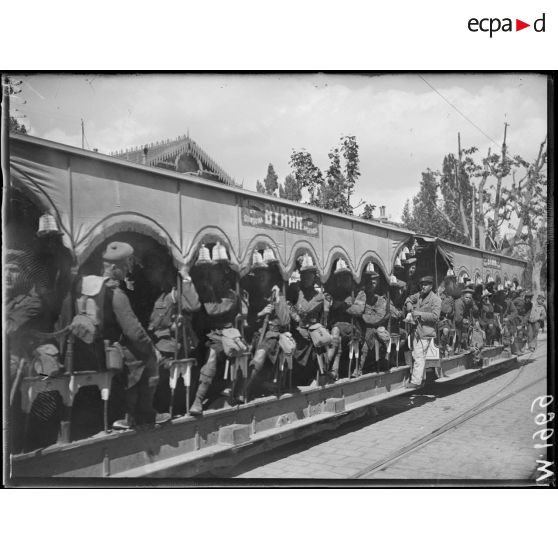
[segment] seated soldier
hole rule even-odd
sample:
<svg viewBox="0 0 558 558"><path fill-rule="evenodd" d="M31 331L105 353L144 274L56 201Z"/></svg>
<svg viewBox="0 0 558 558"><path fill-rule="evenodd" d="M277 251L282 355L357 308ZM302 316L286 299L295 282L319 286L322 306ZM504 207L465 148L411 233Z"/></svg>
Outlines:
<svg viewBox="0 0 558 558"><path fill-rule="evenodd" d="M455 314L454 318L455 322L456 333L455 352L457 353L467 349L469 345L470 330L472 329L473 323L474 302L473 301L473 289L469 287L465 287L461 292L461 297L455 301Z"/></svg>
<svg viewBox="0 0 558 558"><path fill-rule="evenodd" d="M112 427L116 429L128 429L144 423L163 423L171 418L167 413L158 414L152 407L149 386L149 377L156 375L159 354L156 350L133 310L124 289L123 284L132 266L134 250L129 244L122 242L110 242L103 253L103 276L86 275L80 279L77 289L76 314L70 328L76 339L74 348L75 370L102 370L106 369L105 347L114 346L122 356L123 360L120 379L125 391L126 412L124 419L115 421Z"/></svg>
<svg viewBox="0 0 558 558"><path fill-rule="evenodd" d="M475 320L472 330L471 335L470 347L473 352L473 361L476 365L480 364L481 360L481 352L485 344L486 339L486 335L480 324L479 320Z"/></svg>
<svg viewBox="0 0 558 558"><path fill-rule="evenodd" d="M510 318L506 317L503 320L502 330L501 334L502 338L502 343L505 348L511 350L512 345L514 341L514 336L512 332L512 328L510 324Z"/></svg>
<svg viewBox="0 0 558 558"><path fill-rule="evenodd" d="M423 382L425 374L426 355L429 346L435 335L435 328L440 317L441 305L441 301L437 294L432 291L432 286L433 280L432 276L425 276L419 280L420 292L415 294L407 298L405 304L407 312L411 314L410 318L415 322L415 326L412 332L412 340L413 344L412 351L413 362L411 380L406 388L416 388L421 386Z"/></svg>
<svg viewBox="0 0 558 558"><path fill-rule="evenodd" d="M266 377L265 366L268 362L271 366L275 365L279 356L281 334L292 337L288 331L291 319L288 305L278 285L273 283L272 266L277 262L271 249L265 249L263 258L259 251L254 251L252 261L253 283L249 291L249 299L247 320L249 329L252 333L251 341L255 351L252 361L250 362L251 374L246 390L248 399L256 392L263 393L262 388L275 392L277 388L276 378ZM237 398L242 401L242 395Z"/></svg>
<svg viewBox="0 0 558 558"><path fill-rule="evenodd" d="M351 272L346 263L343 259L339 259L334 272L332 293L328 295L330 304L329 321L331 325L332 344L328 351L328 362L330 366L330 374L334 380L339 379L339 369L341 354L347 351L350 343L359 343L361 335L360 324L355 318L359 318L363 312L366 297L364 291L360 291L355 298L353 291L354 286Z"/></svg>
<svg viewBox="0 0 558 558"><path fill-rule="evenodd" d="M237 356L248 349L238 330L234 327L238 318L242 315L242 305L240 297L230 288L225 274L229 269L229 261L225 247L218 243L213 247L211 259L208 249L202 245L198 259L195 265L206 269L207 273L196 285L205 314L207 335L208 358L200 371L199 385L190 412L194 416L203 414L203 404L210 388L219 371L219 380L224 380L223 373L227 365L227 359Z"/></svg>
<svg viewBox="0 0 558 558"><path fill-rule="evenodd" d="M491 299L492 296L488 290L483 290L482 295L480 309L480 324L486 335L486 345L492 346L500 335L499 329Z"/></svg>
<svg viewBox="0 0 558 558"><path fill-rule="evenodd" d="M441 310L440 319L438 323L438 334L440 354L441 357L445 357L449 356L450 349L453 342L454 327L455 302L452 295L446 292L446 285L443 281L438 288L438 295L441 300Z"/></svg>
<svg viewBox="0 0 558 558"><path fill-rule="evenodd" d="M379 274L375 271L373 264L369 263L364 271L365 279L364 291L365 299L365 307L362 315L362 319L364 331L364 343L358 371L352 376L356 377L362 375L364 369L367 356L370 351L379 358L379 350L376 354L376 342L387 352L391 339L389 328L390 318L400 319L403 314L390 302L388 307L388 300L386 296L378 294L379 278ZM380 363L376 361L376 371L380 372ZM402 285L398 288L404 288Z"/></svg>
<svg viewBox="0 0 558 558"><path fill-rule="evenodd" d="M150 318L148 330L154 339L155 346L162 356L159 365L159 380L155 395L155 407L160 412L164 412L170 408L171 391L169 385L170 368L174 360L189 357L197 349L198 339L192 327L192 314L199 311L201 306L197 292L185 265L183 265L178 273L180 284L180 301L177 285L164 284L165 280L156 273L160 270L154 270L163 290L155 302ZM172 408L180 408L176 406Z"/></svg>
<svg viewBox="0 0 558 558"><path fill-rule="evenodd" d="M294 363L297 382L306 382L315 376L317 366L321 374L326 374L325 351L331 341L331 337L323 325L324 315L328 309L328 304L324 296L323 291L317 284L317 269L310 255L306 254L302 259L300 273L301 280L296 303L290 305L291 318L296 326L293 334L296 344L296 349L294 355ZM316 341L312 339L313 334Z"/></svg>

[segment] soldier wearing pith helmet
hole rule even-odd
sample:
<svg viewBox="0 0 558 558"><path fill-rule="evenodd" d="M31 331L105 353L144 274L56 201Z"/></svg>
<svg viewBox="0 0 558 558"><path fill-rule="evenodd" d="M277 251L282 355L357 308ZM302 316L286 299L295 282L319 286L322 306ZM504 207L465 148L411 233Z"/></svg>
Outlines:
<svg viewBox="0 0 558 558"><path fill-rule="evenodd" d="M76 316L72 324L72 332L82 343L82 348L103 346L103 342L112 345L117 342L123 358L123 367L121 371L125 388L126 410L125 418L114 422L113 427L117 429L129 429L140 423L164 422L171 418L167 413L157 414L152 406L149 388L149 377L156 374L158 355L149 336L139 321L132 308L130 302L121 285L129 273L133 262L134 251L131 245L123 242L110 242L102 254L103 264L103 276L83 276L79 285ZM89 316L91 308L96 306L99 310L98 315L102 317L98 330L91 330ZM102 368L104 363L99 362L99 352L91 349L88 354L97 361L92 363Z"/></svg>

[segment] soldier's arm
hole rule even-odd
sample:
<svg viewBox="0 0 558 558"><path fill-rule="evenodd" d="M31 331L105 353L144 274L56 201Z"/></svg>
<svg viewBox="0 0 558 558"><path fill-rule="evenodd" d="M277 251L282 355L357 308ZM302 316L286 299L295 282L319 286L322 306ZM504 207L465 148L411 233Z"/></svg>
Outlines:
<svg viewBox="0 0 558 558"><path fill-rule="evenodd" d="M364 291L360 291L357 295L355 299L354 303L347 308L347 313L353 316L361 316L364 312L366 301L366 296Z"/></svg>
<svg viewBox="0 0 558 558"><path fill-rule="evenodd" d="M401 318L403 316L403 312L400 310L390 302L390 316L397 319Z"/></svg>
<svg viewBox="0 0 558 558"><path fill-rule="evenodd" d="M409 303L413 305L414 306L418 300L419 294L420 293L415 293L415 294L408 296L405 301L404 305L405 309Z"/></svg>
<svg viewBox="0 0 558 558"><path fill-rule="evenodd" d="M324 296L322 293L318 293L309 301L303 300L299 305L299 314L309 314L317 310L323 306L324 300Z"/></svg>
<svg viewBox="0 0 558 558"><path fill-rule="evenodd" d="M9 336L15 333L30 320L38 316L42 309L41 299L37 296L28 296L21 305L11 311L7 308L6 317L6 332Z"/></svg>
<svg viewBox="0 0 558 558"><path fill-rule="evenodd" d="M464 316L463 315L463 310L464 306L460 303L456 303L455 306L455 321L456 325L461 325L463 321Z"/></svg>
<svg viewBox="0 0 558 558"><path fill-rule="evenodd" d="M118 288L113 291L113 308L116 319L125 337L131 345L132 352L143 357L148 357L154 355L154 347L146 331L145 331L131 307L128 297Z"/></svg>
<svg viewBox="0 0 558 558"><path fill-rule="evenodd" d="M236 296L231 292L228 297L221 299L221 302L206 302L204 305L207 314L216 317L226 314L237 307L239 302Z"/></svg>
<svg viewBox="0 0 558 558"><path fill-rule="evenodd" d="M433 296L431 303L431 311L414 311L414 314L422 319L422 321L428 324L435 325L438 320L439 320L441 311L441 299L437 296Z"/></svg>
<svg viewBox="0 0 558 558"><path fill-rule="evenodd" d="M183 280L182 285L182 310L188 312L195 312L201 309L201 305L199 296L195 287L192 281Z"/></svg>
<svg viewBox="0 0 558 558"><path fill-rule="evenodd" d="M277 300L274 304L274 311L280 326L286 327L290 324L291 316L287 303L284 297L279 296Z"/></svg>

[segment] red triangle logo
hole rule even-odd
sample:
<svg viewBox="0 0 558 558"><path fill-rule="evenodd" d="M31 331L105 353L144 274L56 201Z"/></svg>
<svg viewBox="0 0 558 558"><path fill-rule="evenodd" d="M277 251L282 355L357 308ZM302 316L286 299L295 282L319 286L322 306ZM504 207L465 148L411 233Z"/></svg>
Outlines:
<svg viewBox="0 0 558 558"><path fill-rule="evenodd" d="M526 28L530 26L531 25L522 21L523 20L516 19L516 31L519 31Z"/></svg>

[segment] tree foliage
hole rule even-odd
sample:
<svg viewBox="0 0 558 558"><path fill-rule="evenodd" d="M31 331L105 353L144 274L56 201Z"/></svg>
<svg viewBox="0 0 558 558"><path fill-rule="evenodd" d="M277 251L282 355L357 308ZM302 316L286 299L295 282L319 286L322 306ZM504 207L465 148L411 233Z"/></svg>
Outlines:
<svg viewBox="0 0 558 558"><path fill-rule="evenodd" d="M270 162L268 166L267 174L264 180L264 186L265 192L269 195L275 195L279 188L278 176L274 169L272 164Z"/></svg>
<svg viewBox="0 0 558 558"><path fill-rule="evenodd" d="M260 193L266 193L264 185L258 180L257 179L256 186L256 191Z"/></svg>
<svg viewBox="0 0 558 558"><path fill-rule="evenodd" d="M341 136L339 145L331 150L328 155L329 161L329 166L324 174L313 162L312 155L304 149L298 151L293 150L290 160L290 165L293 170L298 192L301 197L304 190L308 192L310 205L341 212L347 214L353 214L354 210L351 201L356 182L360 175L359 164L359 147L355 136Z"/></svg>
<svg viewBox="0 0 558 558"><path fill-rule="evenodd" d="M9 131L12 132L24 134L27 134L27 130L25 126L25 125L19 123L17 119L15 117L11 116L9 118Z"/></svg>
<svg viewBox="0 0 558 558"><path fill-rule="evenodd" d="M376 205L371 204L367 203L364 207L360 217L364 219L370 220L374 219L374 212L376 209Z"/></svg>
<svg viewBox="0 0 558 558"><path fill-rule="evenodd" d="M536 291L541 289L541 273L546 261L547 231L547 185L546 168L547 154L546 139L540 144L537 155L533 161L529 162L519 155L510 155L506 141L507 124L504 130L504 137L499 153L492 153L490 149L485 157L479 159L476 146L461 150L458 155L448 154L444 157L441 172L428 170L423 173L419 192L413 199L411 205L407 199L402 216L403 224L412 230L464 243L471 243L474 234L476 246L524 258L528 261L527 284Z"/></svg>
<svg viewBox="0 0 558 558"><path fill-rule="evenodd" d="M301 188L296 180L292 174L288 174L285 178L284 186L280 186L279 191L279 196L282 198L300 202L302 199L302 193Z"/></svg>

